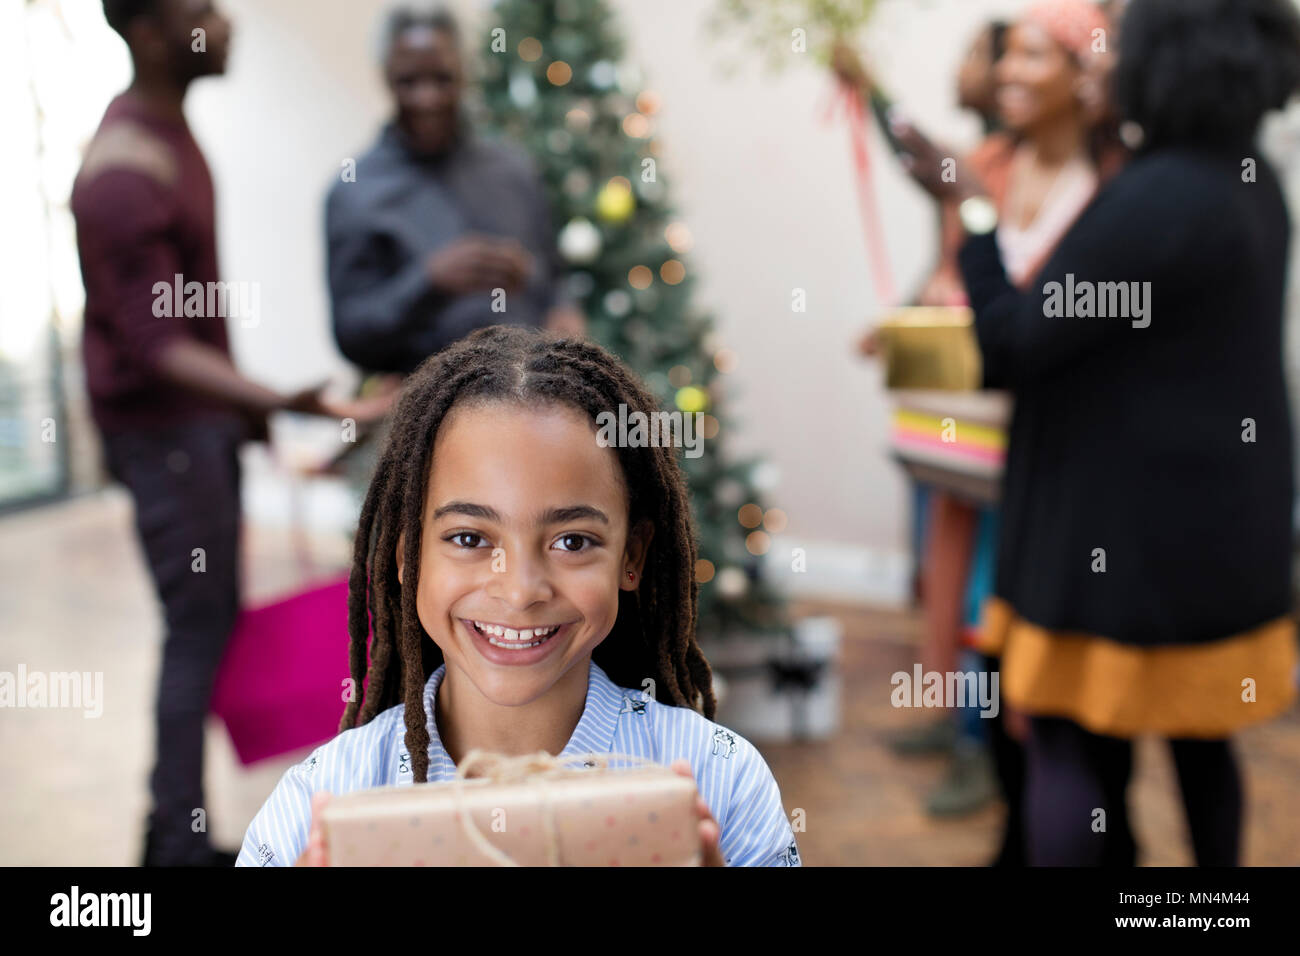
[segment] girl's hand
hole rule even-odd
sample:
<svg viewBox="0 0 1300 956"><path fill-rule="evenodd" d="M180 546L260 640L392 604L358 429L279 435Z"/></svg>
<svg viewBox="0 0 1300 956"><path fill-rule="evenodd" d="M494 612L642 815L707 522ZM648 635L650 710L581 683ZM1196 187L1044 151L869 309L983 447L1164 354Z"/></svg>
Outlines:
<svg viewBox="0 0 1300 956"><path fill-rule="evenodd" d="M881 338L877 327L870 327L858 341L856 347L859 354L865 358L872 358L880 354L882 350Z"/></svg>
<svg viewBox="0 0 1300 956"><path fill-rule="evenodd" d="M329 865L323 827L320 821L320 812L333 794L326 791L319 791L313 794L311 807L312 819L307 848L295 863L294 866L315 866L324 867Z"/></svg>
<svg viewBox="0 0 1300 956"><path fill-rule="evenodd" d="M958 271L948 268L941 268L931 276L922 289L918 297L917 306L943 307L962 306L969 304L963 279Z"/></svg>
<svg viewBox="0 0 1300 956"><path fill-rule="evenodd" d="M698 830L703 856L703 866L726 866L719 847L720 827L714 819L703 797L696 795L696 809L699 819ZM685 759L679 759L672 762L670 769L694 782L694 777L689 764Z"/></svg>

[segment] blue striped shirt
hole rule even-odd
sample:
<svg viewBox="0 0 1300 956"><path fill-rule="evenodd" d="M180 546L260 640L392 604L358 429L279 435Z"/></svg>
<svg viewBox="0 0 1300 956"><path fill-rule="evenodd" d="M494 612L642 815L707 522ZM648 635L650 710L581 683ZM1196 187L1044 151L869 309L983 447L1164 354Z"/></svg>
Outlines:
<svg viewBox="0 0 1300 956"><path fill-rule="evenodd" d="M792 827L785 813L776 781L760 753L749 741L691 709L659 703L639 691L620 687L592 660L584 711L561 756L590 752L631 754L666 765L681 757L689 762L699 790L719 825L721 853L728 866L801 866ZM248 828L236 866L292 866L305 849L309 833L312 794L320 789L336 794L388 785L411 785L413 775L405 742L404 705L398 704L380 713L367 724L346 730L316 749L302 762L288 769ZM424 706L430 742L428 781L441 782L453 779L457 768L439 739L434 707L435 694L445 672L445 663L432 674L425 686Z"/></svg>

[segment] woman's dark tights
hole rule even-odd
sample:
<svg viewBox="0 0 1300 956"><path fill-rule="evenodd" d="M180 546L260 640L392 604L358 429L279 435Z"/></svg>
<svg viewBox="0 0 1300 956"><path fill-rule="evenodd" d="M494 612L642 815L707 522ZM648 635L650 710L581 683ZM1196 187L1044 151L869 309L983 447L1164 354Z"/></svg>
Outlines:
<svg viewBox="0 0 1300 956"><path fill-rule="evenodd" d="M1128 820L1126 793L1132 767L1132 746L1130 740L1093 734L1067 719L1031 718L1026 787L1026 838L1030 865L1098 866L1134 866L1137 848ZM1196 860L1200 866L1238 866L1243 799L1240 775L1228 740L1170 740Z"/></svg>

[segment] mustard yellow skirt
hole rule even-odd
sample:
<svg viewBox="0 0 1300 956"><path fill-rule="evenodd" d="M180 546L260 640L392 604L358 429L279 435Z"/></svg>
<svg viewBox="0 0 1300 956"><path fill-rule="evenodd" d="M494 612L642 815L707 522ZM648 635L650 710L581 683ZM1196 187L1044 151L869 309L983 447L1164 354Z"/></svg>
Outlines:
<svg viewBox="0 0 1300 956"><path fill-rule="evenodd" d="M1245 726L1275 718L1295 702L1298 660L1296 622L1288 615L1242 633L1204 644L1140 648L1092 635L1050 631L1023 620L1009 603L994 597L984 605L979 647L986 654L1000 656L1000 691L1005 702L1030 715L1064 717L1097 734L1122 738L1150 734L1173 738L1223 739Z"/></svg>

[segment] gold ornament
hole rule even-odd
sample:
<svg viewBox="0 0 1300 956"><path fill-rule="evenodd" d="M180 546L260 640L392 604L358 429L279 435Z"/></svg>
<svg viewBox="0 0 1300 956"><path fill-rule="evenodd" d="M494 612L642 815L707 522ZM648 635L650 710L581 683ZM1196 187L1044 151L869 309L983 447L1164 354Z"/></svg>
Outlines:
<svg viewBox="0 0 1300 956"><path fill-rule="evenodd" d="M632 215L636 204L630 183L623 177L614 177L603 186L596 197L596 214L602 221L613 224L622 224Z"/></svg>
<svg viewBox="0 0 1300 956"><path fill-rule="evenodd" d="M691 414L703 412L709 407L709 397L706 391L696 386L687 386L677 390L675 397L675 403L680 411Z"/></svg>

